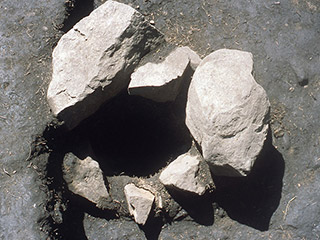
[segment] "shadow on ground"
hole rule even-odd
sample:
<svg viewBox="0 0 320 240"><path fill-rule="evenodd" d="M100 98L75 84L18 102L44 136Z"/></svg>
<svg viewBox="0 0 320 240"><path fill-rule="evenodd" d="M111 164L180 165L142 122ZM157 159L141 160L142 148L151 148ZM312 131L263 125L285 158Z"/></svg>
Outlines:
<svg viewBox="0 0 320 240"><path fill-rule="evenodd" d="M61 29L63 32L67 32L78 22L83 18L87 16L93 11L94 7L94 0L66 0L65 3L67 14L67 16L63 23L63 27L62 25Z"/></svg>
<svg viewBox="0 0 320 240"><path fill-rule="evenodd" d="M199 196L195 194L186 193L168 189L168 191L173 199L185 210L194 221L202 225L209 226L213 225L214 221L214 212L212 198L211 194L206 194L203 196Z"/></svg>
<svg viewBox="0 0 320 240"><path fill-rule="evenodd" d="M214 176L214 181L216 185L216 191L214 194L214 201L226 211L230 218L246 225L262 231L268 230L271 217L279 205L282 191L282 181L284 173L285 165L283 157L275 148L272 144L272 138L271 131L270 129L265 145L250 174L246 177L235 178Z"/></svg>

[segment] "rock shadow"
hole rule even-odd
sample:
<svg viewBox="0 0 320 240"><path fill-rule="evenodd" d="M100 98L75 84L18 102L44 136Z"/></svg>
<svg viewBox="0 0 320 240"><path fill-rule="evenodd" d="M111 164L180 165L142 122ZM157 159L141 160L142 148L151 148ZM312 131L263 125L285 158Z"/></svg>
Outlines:
<svg viewBox="0 0 320 240"><path fill-rule="evenodd" d="M51 230L49 230L51 236L55 239L87 239L83 225L84 213L88 213L92 216L102 218L109 220L118 218L116 208L104 209L104 210L97 208L95 204L80 196L69 191L66 183L63 177L63 171L62 169L63 161L67 153L71 152L81 159L89 156L90 150L77 131L73 132L67 132L62 128L56 128L48 127L42 136L47 140L47 145L51 151L48 158L48 163L46 169L46 173L47 183L49 190L48 202L46 208L49 214L46 220Z"/></svg>
<svg viewBox="0 0 320 240"><path fill-rule="evenodd" d="M231 219L238 221L238 222L262 231L268 230L271 217L279 205L281 197L285 164L282 156L272 144L272 140L271 129L269 131L265 145L250 174L246 177L229 177L213 176L217 188L214 197L214 201L225 210Z"/></svg>
<svg viewBox="0 0 320 240"><path fill-rule="evenodd" d="M66 0L65 3L67 15L63 23L61 30L66 33L67 32L79 21L83 18L89 15L94 9L94 0Z"/></svg>
<svg viewBox="0 0 320 240"><path fill-rule="evenodd" d="M155 217L155 213L153 211L153 213L149 215L148 219L145 225L139 225L139 227L144 233L147 240L158 240L159 238L160 233L164 224L163 219L160 217Z"/></svg>
<svg viewBox="0 0 320 240"><path fill-rule="evenodd" d="M167 189L171 196L189 215L194 221L202 225L209 226L213 225L214 221L214 212L212 199L211 194L207 193L206 194L202 196L198 196L197 194L187 193L189 192L183 192L173 189Z"/></svg>
<svg viewBox="0 0 320 240"><path fill-rule="evenodd" d="M48 127L43 135L47 142L47 145L51 151L48 158L48 163L46 169L47 184L49 189L48 201L46 205L46 208L49 214L46 220L49 224L49 234L54 239L76 239L85 240L87 239L85 233L82 222L84 217L84 212L79 210L74 204L69 204L74 201L69 201L69 195L70 195L63 177L62 164L65 154L71 148L68 144L70 141L69 135L64 132L61 128L56 129L52 127Z"/></svg>
<svg viewBox="0 0 320 240"><path fill-rule="evenodd" d="M84 240L88 240L88 239L85 232L83 224L84 216L84 212L79 210L75 204L71 204L67 211L64 214L64 222L59 228L61 239L71 239Z"/></svg>

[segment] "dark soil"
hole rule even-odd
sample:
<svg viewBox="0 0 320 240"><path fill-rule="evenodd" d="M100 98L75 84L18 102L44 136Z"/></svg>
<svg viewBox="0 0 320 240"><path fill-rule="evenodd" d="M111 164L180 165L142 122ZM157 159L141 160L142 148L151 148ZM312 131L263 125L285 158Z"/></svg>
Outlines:
<svg viewBox="0 0 320 240"><path fill-rule="evenodd" d="M46 90L51 77L51 52L59 38L76 23L104 1L92 0L13 1L3 0L0 4L0 208L0 239L147 239L231 239L320 239L320 145L320 103L320 3L316 0L251 1L247 0L232 1L152 0L121 1L139 10L149 20L155 20L155 26L163 32L171 44L189 46L203 57L215 50L222 48L233 48L252 52L254 59L254 73L256 81L266 90L271 102L271 129L266 146L252 173L246 178L230 178L214 177L217 188L216 192L207 196L203 200L193 199L185 200L177 195L171 203L173 212L164 217L165 221L155 222L141 229L125 215L120 216L99 210L84 203L66 189L61 170L61 162L66 152L77 152L83 142L89 141L97 156L118 156L113 165L103 168L116 189L125 183L111 176L120 174L145 178L162 168L169 161L191 144L182 122L183 112L173 115L175 106L155 105L139 98L132 100L123 95L113 107L120 108L125 102L125 111L119 111L110 118L103 115L108 113L109 105L69 134L53 119L46 102ZM151 165L143 149L128 162L126 153L120 147L138 149L140 141L151 155L157 154L164 161L156 161L158 165ZM140 121L149 130L135 138L124 139L124 134L129 132L131 137L138 134ZM117 152L106 152L102 144L112 144ZM118 120L128 118L133 120L128 125ZM115 128L109 128L103 124L102 118ZM104 135L113 135L112 140L104 139ZM166 138L173 140L162 146ZM179 135L187 136L181 143Z"/></svg>

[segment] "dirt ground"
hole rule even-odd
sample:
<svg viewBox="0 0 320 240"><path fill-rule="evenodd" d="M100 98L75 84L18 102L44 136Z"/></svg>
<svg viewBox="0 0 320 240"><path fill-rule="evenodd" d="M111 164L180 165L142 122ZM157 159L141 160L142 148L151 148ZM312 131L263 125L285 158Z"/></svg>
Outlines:
<svg viewBox="0 0 320 240"><path fill-rule="evenodd" d="M184 207L173 220L164 225L156 222L151 226L140 228L128 217L115 217L84 205L68 193L64 186L61 174L61 160L66 150L59 142L68 141L71 148L75 139L81 135L67 134L52 124L53 118L46 102L46 92L51 76L51 53L59 38L76 22L105 1L25 0L0 0L0 199L0 239L253 239L320 239L320 136L320 42L320 2L316 0L282 0L278 1L246 0L231 1L223 0L177 0L120 0L139 10L147 19L155 21L155 26L165 34L168 42L179 45L189 46L203 57L215 50L222 48L233 48L252 52L254 59L254 74L256 81L265 88L271 103L271 131L263 156L249 177L241 179L215 178L217 192L201 202L191 201L197 207L190 207L189 203L180 202ZM116 178L109 179L120 184Z"/></svg>

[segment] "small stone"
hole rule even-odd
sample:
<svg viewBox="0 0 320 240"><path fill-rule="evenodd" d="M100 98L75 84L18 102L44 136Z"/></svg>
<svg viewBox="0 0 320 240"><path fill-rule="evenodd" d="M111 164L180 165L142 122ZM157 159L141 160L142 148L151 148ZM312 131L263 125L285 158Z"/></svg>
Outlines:
<svg viewBox="0 0 320 240"><path fill-rule="evenodd" d="M193 193L200 195L204 194L208 186L213 185L209 168L205 162L201 160L201 157L197 155L191 155L189 152L180 156L175 160L168 165L161 173L159 178L161 183L165 185L166 187L173 188Z"/></svg>
<svg viewBox="0 0 320 240"><path fill-rule="evenodd" d="M53 114L63 120L68 129L73 129L83 120L96 112L101 105L112 98L128 86L130 76L142 57L154 47L163 41L163 35L147 22L142 15L130 6L110 0L103 4L92 12L89 16L84 18L80 21L68 32L62 36L53 52L52 58L52 65L53 69L52 80L49 85L47 96L48 101Z"/></svg>
<svg viewBox="0 0 320 240"><path fill-rule="evenodd" d="M284 130L282 128L278 128L274 130L274 135L276 138L280 138L283 137L284 133Z"/></svg>
<svg viewBox="0 0 320 240"><path fill-rule="evenodd" d="M143 225L145 224L148 218L154 202L155 197L152 193L144 189L136 187L135 185L131 183L125 186L124 191L127 201L130 214L133 215L136 223Z"/></svg>
<svg viewBox="0 0 320 240"><path fill-rule="evenodd" d="M254 79L251 73L253 66L252 53L236 50L221 49L212 53L205 58L203 60L197 68L193 76L189 89L186 110L186 124L195 140L196 140L201 148L204 159L212 166L212 169L216 175L236 176L245 176L251 171L252 167L264 144L267 135L269 119L270 104L265 91Z"/></svg>
<svg viewBox="0 0 320 240"><path fill-rule="evenodd" d="M102 171L99 166L98 162L97 162L90 157L86 157L86 158L82 160L73 155L74 154L68 153L64 159L63 164L63 177L67 184L70 191L90 201L98 206L101 200L109 198L109 194L107 189L105 185L104 177Z"/></svg>
<svg viewBox="0 0 320 240"><path fill-rule="evenodd" d="M149 22L152 26L153 24L154 26L155 22L154 20L150 20L150 22Z"/></svg>
<svg viewBox="0 0 320 240"><path fill-rule="evenodd" d="M190 65L189 55L187 54L185 49L179 48L175 48L161 63L152 63L150 62L137 68L135 72L131 76L131 80L128 89L129 95L138 95L152 100L157 102L161 102L174 101L179 92L181 83L185 80L185 75Z"/></svg>

